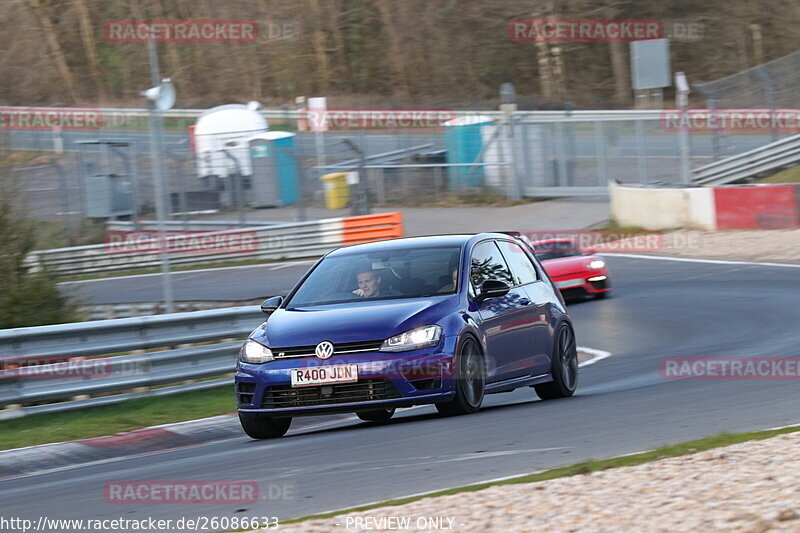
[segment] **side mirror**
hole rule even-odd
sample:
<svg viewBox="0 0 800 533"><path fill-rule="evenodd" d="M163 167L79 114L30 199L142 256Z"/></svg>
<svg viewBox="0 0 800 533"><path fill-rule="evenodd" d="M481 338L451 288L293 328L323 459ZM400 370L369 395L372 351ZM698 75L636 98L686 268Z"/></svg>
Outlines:
<svg viewBox="0 0 800 533"><path fill-rule="evenodd" d="M480 301L484 300L488 298L504 296L510 291L510 286L505 283L498 280L491 279L489 280L485 280L482 284L479 292L477 296L477 300Z"/></svg>
<svg viewBox="0 0 800 533"><path fill-rule="evenodd" d="M279 308L283 301L283 296L274 296L264 301L261 305L261 310L264 314L268 316L270 315Z"/></svg>
<svg viewBox="0 0 800 533"><path fill-rule="evenodd" d="M596 252L597 251L593 248L585 248L581 250L584 255L594 255Z"/></svg>

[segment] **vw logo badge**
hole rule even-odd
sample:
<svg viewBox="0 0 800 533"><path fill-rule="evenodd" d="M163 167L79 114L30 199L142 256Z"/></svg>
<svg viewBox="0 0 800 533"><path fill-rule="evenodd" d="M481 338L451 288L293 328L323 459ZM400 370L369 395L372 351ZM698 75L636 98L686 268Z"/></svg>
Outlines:
<svg viewBox="0 0 800 533"><path fill-rule="evenodd" d="M331 357L334 352L334 348L333 344L329 341L322 341L316 346L315 351L316 356L320 359L327 359Z"/></svg>

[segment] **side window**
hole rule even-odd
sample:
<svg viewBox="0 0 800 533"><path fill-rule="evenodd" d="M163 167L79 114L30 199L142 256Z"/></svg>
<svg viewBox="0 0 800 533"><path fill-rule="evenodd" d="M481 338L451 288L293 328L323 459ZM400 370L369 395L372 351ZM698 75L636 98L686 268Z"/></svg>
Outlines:
<svg viewBox="0 0 800 533"><path fill-rule="evenodd" d="M514 279L514 285L522 285L536 281L538 278L536 270L527 254L518 244L506 241L499 241L497 243L509 265Z"/></svg>
<svg viewBox="0 0 800 533"><path fill-rule="evenodd" d="M510 271L502 255L494 242L489 241L478 244L472 251L470 277L473 287L476 289L480 287L484 281L492 279L504 282L513 285L514 281Z"/></svg>

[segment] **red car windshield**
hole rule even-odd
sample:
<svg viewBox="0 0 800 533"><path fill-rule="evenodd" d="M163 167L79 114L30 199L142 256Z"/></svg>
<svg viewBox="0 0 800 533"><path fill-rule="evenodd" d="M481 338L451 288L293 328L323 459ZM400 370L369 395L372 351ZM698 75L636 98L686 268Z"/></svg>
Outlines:
<svg viewBox="0 0 800 533"><path fill-rule="evenodd" d="M538 260L546 260L566 257L582 255L581 251L571 242L567 241L554 242L537 244L534 247Z"/></svg>

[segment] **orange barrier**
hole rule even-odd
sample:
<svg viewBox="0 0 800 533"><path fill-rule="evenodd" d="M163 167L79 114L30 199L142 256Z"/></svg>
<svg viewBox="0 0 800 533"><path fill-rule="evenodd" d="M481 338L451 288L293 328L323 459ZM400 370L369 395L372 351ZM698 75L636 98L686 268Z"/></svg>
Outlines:
<svg viewBox="0 0 800 533"><path fill-rule="evenodd" d="M357 216L342 218L343 230L343 234L342 245L347 245L358 244L402 237L404 233L402 212L394 212Z"/></svg>

